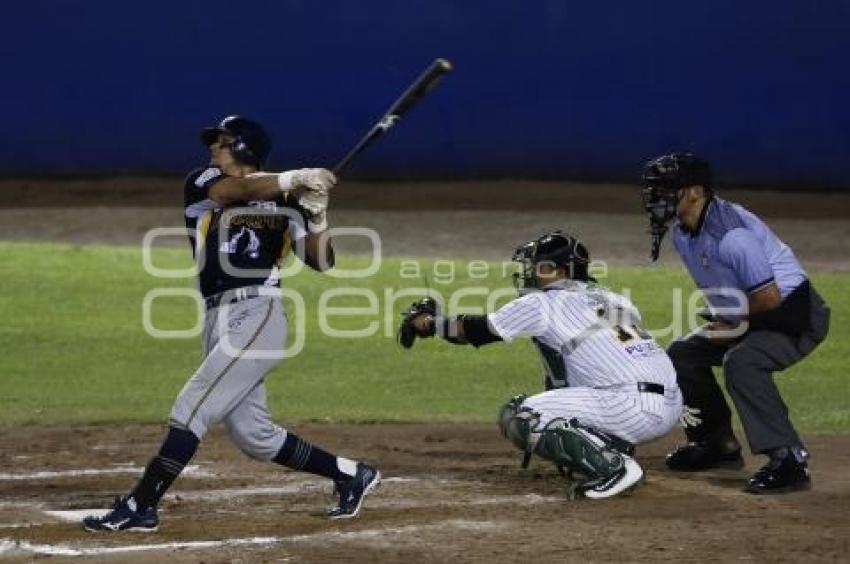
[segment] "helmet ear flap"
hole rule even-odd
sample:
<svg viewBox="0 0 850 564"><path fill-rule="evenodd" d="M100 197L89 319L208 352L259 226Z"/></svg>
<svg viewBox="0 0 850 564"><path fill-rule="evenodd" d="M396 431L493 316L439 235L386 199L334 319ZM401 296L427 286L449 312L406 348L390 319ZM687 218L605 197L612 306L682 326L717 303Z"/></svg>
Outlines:
<svg viewBox="0 0 850 564"><path fill-rule="evenodd" d="M231 145L231 151L236 159L242 162L252 163L257 161L256 157L252 152L246 143L241 137L237 137Z"/></svg>

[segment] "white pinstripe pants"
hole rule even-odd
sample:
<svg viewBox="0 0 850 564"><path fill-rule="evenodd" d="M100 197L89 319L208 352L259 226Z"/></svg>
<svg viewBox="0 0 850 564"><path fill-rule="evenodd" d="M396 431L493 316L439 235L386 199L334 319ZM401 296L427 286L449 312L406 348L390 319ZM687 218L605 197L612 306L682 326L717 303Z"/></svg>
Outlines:
<svg viewBox="0 0 850 564"><path fill-rule="evenodd" d="M568 387L551 390L527 398L522 405L537 413L540 418L537 430L542 430L552 419L561 418L569 420L575 418L581 423L635 444L651 441L667 434L677 423L682 410L682 397L678 387L666 387L664 395L646 392L638 392L636 383L615 389L599 389L584 387Z"/></svg>

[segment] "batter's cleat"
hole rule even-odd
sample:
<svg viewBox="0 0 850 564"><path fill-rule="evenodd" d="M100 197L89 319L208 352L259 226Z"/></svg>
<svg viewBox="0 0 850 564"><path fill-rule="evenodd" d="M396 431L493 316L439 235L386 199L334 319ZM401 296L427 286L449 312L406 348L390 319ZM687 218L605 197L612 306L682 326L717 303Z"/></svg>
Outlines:
<svg viewBox="0 0 850 564"><path fill-rule="evenodd" d="M744 460L740 448L725 452L719 447L710 443L702 442L692 442L685 445L679 446L666 457L666 465L671 470L688 472L715 469L728 469L739 470L744 467Z"/></svg>
<svg viewBox="0 0 850 564"><path fill-rule="evenodd" d="M86 531L93 532L107 531L112 532L120 531L133 532L154 532L158 530L159 520L155 506L142 511L137 511L135 507L135 501L128 497L115 499L113 507L106 515L99 517L90 515L83 519L83 526Z"/></svg>
<svg viewBox="0 0 850 564"><path fill-rule="evenodd" d="M811 480L807 463L798 461L790 454L784 458L770 461L750 478L745 489L746 492L756 494L769 494L788 493L796 491L808 490L811 486Z"/></svg>
<svg viewBox="0 0 850 564"><path fill-rule="evenodd" d="M377 469L362 463L358 463L356 475L348 480L335 482L335 488L339 495L339 505L328 512L328 516L332 519L354 518L359 514L366 496L373 492L380 482L381 474Z"/></svg>
<svg viewBox="0 0 850 564"><path fill-rule="evenodd" d="M586 489L581 490L584 496L591 499L602 499L612 497L627 491L637 486L644 476L643 468L633 459L627 456L623 456L624 460L624 467L608 478Z"/></svg>

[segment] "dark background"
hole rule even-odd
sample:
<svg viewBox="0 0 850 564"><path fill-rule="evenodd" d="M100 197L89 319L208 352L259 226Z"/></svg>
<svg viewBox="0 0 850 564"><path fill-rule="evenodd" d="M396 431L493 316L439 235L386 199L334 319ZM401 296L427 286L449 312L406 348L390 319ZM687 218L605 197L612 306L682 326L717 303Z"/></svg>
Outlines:
<svg viewBox="0 0 850 564"><path fill-rule="evenodd" d="M0 173L7 175L181 173L206 157L197 143L197 129L233 112L265 122L275 139L274 168L333 165L433 57L449 58L456 71L394 130L355 164L350 177L396 179L509 177L633 181L647 158L675 149L693 149L712 160L721 183L775 187L850 188L850 73L850 3L843 1L635 1L379 0L360 2L338 0L129 2L37 0L5 5L0 48L4 125L0 150Z"/></svg>

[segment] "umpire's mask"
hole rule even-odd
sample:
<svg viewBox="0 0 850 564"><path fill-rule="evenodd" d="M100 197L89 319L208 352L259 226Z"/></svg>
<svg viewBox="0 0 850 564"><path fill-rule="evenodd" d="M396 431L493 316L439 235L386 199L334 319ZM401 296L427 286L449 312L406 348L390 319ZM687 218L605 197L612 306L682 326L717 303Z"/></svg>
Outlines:
<svg viewBox="0 0 850 564"><path fill-rule="evenodd" d="M658 157L648 162L644 168L641 193L644 208L649 218L651 239L651 260L656 261L659 256L661 244L671 221L676 215L680 190L689 186L700 185L711 191L711 175L708 162L691 153L678 152Z"/></svg>

